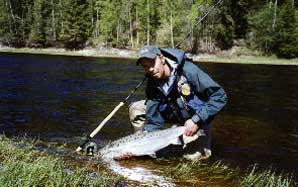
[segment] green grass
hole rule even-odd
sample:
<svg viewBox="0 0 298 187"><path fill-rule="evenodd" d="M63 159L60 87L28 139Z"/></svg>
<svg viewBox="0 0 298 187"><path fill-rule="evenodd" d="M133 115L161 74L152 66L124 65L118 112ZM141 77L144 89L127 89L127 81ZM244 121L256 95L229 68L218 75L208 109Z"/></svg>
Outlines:
<svg viewBox="0 0 298 187"><path fill-rule="evenodd" d="M115 186L123 180L121 177L109 174L102 170L98 170L97 172L93 173L86 168L73 167L69 168L63 160L39 151L35 150L33 144L24 140L18 140L16 143L2 135L0 137L0 186L3 187L30 187L35 186L58 187L64 187L104 186Z"/></svg>
<svg viewBox="0 0 298 187"><path fill-rule="evenodd" d="M288 175L278 174L270 169L262 172L257 172L256 166L254 166L250 173L243 178L241 183L241 187L290 187L298 185L298 184L293 181L292 181L291 177L286 176Z"/></svg>
<svg viewBox="0 0 298 187"><path fill-rule="evenodd" d="M175 167L170 167L165 170L165 174L170 177L176 179L174 180L178 183L186 184L190 186L213 186L228 187L232 186L237 187L289 187L298 186L297 182L293 181L291 177L287 174L279 174L275 172L271 169L267 170L258 170L255 165L250 171L242 171L238 168L233 168L221 162L217 161L212 164L205 164L200 162L184 163L182 162Z"/></svg>
<svg viewBox="0 0 298 187"><path fill-rule="evenodd" d="M166 175L172 178L174 178L177 183L187 183L187 185L196 186L238 186L238 181L234 178L239 178L240 174L240 169L233 169L224 164L220 162L216 162L210 165L205 163L199 162L181 162L175 167L166 169Z"/></svg>
<svg viewBox="0 0 298 187"><path fill-rule="evenodd" d="M232 57L228 57L212 56L214 57L202 58L196 59L196 61L201 62L210 62L227 63L231 63L250 64L257 64L284 65L298 65L298 59L280 59L273 56L265 57L267 56L254 56L238 57L236 56Z"/></svg>
<svg viewBox="0 0 298 187"><path fill-rule="evenodd" d="M42 186L50 187L103 186L120 186L124 179L121 177L110 173L101 167L98 167L96 172L92 172L86 167L71 166L61 159L35 149L35 142L22 138L15 141L9 139L0 134L0 187L23 187ZM221 162L216 162L212 163L206 162L185 162L181 160L178 165L174 166L170 164L166 166L164 174L173 179L178 186L194 186L231 187L290 187L298 185L290 175L276 172L271 169L265 170L261 170L254 166L246 171L235 168Z"/></svg>
<svg viewBox="0 0 298 187"><path fill-rule="evenodd" d="M292 59L277 58L275 55L267 56L263 54L262 53L262 52L245 47L240 47L234 46L234 47L228 50L222 51L217 53L219 54L215 55L208 55L204 57L204 53L201 57L199 56L195 57L194 61L203 62L210 62L229 63L252 64L260 64L281 65L298 65L298 58Z"/></svg>

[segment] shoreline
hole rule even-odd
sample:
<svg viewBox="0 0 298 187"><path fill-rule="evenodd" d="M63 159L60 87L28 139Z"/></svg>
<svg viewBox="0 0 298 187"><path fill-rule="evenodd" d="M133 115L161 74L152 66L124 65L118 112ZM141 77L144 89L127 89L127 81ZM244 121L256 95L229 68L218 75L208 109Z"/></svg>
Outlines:
<svg viewBox="0 0 298 187"><path fill-rule="evenodd" d="M110 173L100 168L93 169L88 164L84 166L76 165L70 161L64 160L61 156L57 156L57 154L49 154L46 150L47 145L38 140L28 139L25 137L13 137L9 138L2 134L0 136L0 180L0 186L16 186L22 186L26 187L33 186L78 186L82 187L97 186L117 186L121 184L129 184L124 178L118 175ZM37 148L40 145L44 146L44 150Z"/></svg>
<svg viewBox="0 0 298 187"><path fill-rule="evenodd" d="M52 55L73 56L84 57L107 58L116 58L137 59L137 50L132 50L113 48L87 48L80 50L72 51L60 48L17 48L1 47L0 45L0 53L16 53L29 54ZM294 59L280 59L276 57L272 56L262 56L242 54L233 54L232 50L230 51L223 51L217 55L211 54L190 55L194 62L211 63L241 64L279 65L298 65L298 58Z"/></svg>
<svg viewBox="0 0 298 187"><path fill-rule="evenodd" d="M9 186L13 183L19 186L80 186L84 187L95 186L144 186L152 185L129 180L124 177L116 174L102 167L93 167L98 165L89 160L85 159L85 165L76 164L65 160L60 156L56 154L51 154L46 151L49 147L41 141L29 139L25 137L15 137L9 138L4 135L0 135L0 175L0 186ZM248 170L242 171L238 168L233 167L220 161L207 164L203 162L190 162L180 163L175 166L168 165L164 176L171 178L175 184L180 184L201 186L205 186L209 184L217 186L264 187L270 186L283 187L297 186L297 181L294 175L289 173L277 172L270 168L266 168L262 169L258 168L256 164L252 165ZM45 146L42 150L37 147L41 145ZM189 181L189 177L199 179ZM56 149L64 149L62 147Z"/></svg>

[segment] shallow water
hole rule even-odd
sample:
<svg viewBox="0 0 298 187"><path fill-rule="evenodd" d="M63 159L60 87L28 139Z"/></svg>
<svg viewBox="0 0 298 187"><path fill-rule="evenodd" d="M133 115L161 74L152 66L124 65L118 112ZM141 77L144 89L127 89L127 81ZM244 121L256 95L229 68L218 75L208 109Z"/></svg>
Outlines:
<svg viewBox="0 0 298 187"><path fill-rule="evenodd" d="M49 142L56 142L65 143L69 149L74 149L83 142L82 137L92 132L97 126L131 91L138 82L142 80L143 74L141 67L136 66L132 60L122 59L74 57L0 53L0 131L9 136L22 134ZM228 93L229 101L227 107L217 117L213 123L213 155L212 160L223 160L233 165L245 168L250 165L256 163L265 168L270 166L277 170L297 174L296 168L298 163L298 67L290 66L248 65L199 63L203 70L209 73ZM133 132L129 124L126 104L105 126L96 137L96 141L100 146ZM153 168L160 167L151 161L138 160L133 162L137 165L141 164L145 168ZM144 99L144 87L141 87L132 100ZM129 162L125 165L129 167Z"/></svg>

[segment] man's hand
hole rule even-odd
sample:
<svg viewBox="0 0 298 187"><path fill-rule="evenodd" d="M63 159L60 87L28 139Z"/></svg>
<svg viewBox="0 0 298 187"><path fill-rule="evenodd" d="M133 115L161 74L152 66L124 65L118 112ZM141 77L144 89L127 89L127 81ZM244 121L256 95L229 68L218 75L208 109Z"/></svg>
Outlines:
<svg viewBox="0 0 298 187"><path fill-rule="evenodd" d="M188 136L192 136L198 129L198 126L190 119L188 119L185 123L184 125L186 128L184 132L184 135Z"/></svg>

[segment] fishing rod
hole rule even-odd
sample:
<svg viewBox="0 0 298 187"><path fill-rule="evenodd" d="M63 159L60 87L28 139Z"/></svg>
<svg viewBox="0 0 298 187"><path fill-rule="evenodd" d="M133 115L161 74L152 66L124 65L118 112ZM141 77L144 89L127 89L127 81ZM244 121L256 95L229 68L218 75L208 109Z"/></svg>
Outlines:
<svg viewBox="0 0 298 187"><path fill-rule="evenodd" d="M86 139L83 144L82 144L74 151L79 152L80 152L87 143L91 141L91 140L101 129L112 117L128 100L137 90L146 80L148 78L145 76L142 81L140 81L126 98L116 106L113 110L98 126L90 135L86 137Z"/></svg>

